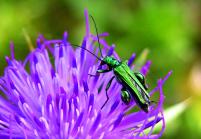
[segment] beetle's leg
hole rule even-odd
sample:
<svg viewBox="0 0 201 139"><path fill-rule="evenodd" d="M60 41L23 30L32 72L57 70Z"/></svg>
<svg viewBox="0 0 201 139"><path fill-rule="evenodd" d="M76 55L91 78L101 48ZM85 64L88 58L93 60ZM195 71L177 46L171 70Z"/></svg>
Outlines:
<svg viewBox="0 0 201 139"><path fill-rule="evenodd" d="M130 103L131 97L128 91L123 87L121 90L121 100L127 105Z"/></svg>
<svg viewBox="0 0 201 139"><path fill-rule="evenodd" d="M145 90L148 90L149 86L148 88L148 83L147 85L145 81L145 85L144 83Z"/></svg>
<svg viewBox="0 0 201 139"><path fill-rule="evenodd" d="M106 94L107 100L106 100L101 108L102 109L105 105L109 99L108 93L107 92L110 87L112 82L115 77L116 76L113 76L108 83L106 87Z"/></svg>
<svg viewBox="0 0 201 139"><path fill-rule="evenodd" d="M103 69L105 70L101 69L97 70L96 75L88 74L88 75L92 76L96 76L100 74L101 73L106 73L111 71L113 69L110 68L108 69Z"/></svg>
<svg viewBox="0 0 201 139"><path fill-rule="evenodd" d="M97 73L104 73L109 72L113 69L108 69L104 70L97 70Z"/></svg>
<svg viewBox="0 0 201 139"><path fill-rule="evenodd" d="M98 74L97 75L89 74L87 75L92 76L97 76Z"/></svg>
<svg viewBox="0 0 201 139"><path fill-rule="evenodd" d="M146 90L148 90L148 84L147 86L146 81L144 75L143 75L139 72L134 72L134 74L143 86L145 89Z"/></svg>

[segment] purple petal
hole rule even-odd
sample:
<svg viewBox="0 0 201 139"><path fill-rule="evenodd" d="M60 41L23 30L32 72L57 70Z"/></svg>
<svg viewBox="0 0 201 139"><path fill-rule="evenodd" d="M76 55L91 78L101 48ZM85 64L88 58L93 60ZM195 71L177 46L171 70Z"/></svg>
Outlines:
<svg viewBox="0 0 201 139"><path fill-rule="evenodd" d="M89 133L89 134L93 134L96 130L101 120L101 113L99 113L96 118L93 124Z"/></svg>
<svg viewBox="0 0 201 139"><path fill-rule="evenodd" d="M83 64L85 56L85 53L86 49L85 51L86 45L86 36L83 40L81 47L83 47L79 49L81 49L80 51L81 53L80 56L81 54L80 58L81 64ZM84 49L82 49L82 48L83 48Z"/></svg>
<svg viewBox="0 0 201 139"><path fill-rule="evenodd" d="M112 46L109 50L107 54L107 56L111 56L113 54L114 50L114 46Z"/></svg>
<svg viewBox="0 0 201 139"><path fill-rule="evenodd" d="M73 136L76 132L77 132L78 128L80 125L83 119L84 112L82 112L79 116L72 131Z"/></svg>
<svg viewBox="0 0 201 139"><path fill-rule="evenodd" d="M11 55L11 59L14 59L15 58L14 51L14 43L12 42L10 42L10 50L11 54L9 55Z"/></svg>
<svg viewBox="0 0 201 139"><path fill-rule="evenodd" d="M65 46L67 46L67 42L68 34L67 32L64 32L63 37L63 42Z"/></svg>
<svg viewBox="0 0 201 139"><path fill-rule="evenodd" d="M86 94L89 90L87 82L83 81L84 92L85 90Z"/></svg>
<svg viewBox="0 0 201 139"><path fill-rule="evenodd" d="M134 52L130 58L129 57L128 63L129 68L130 67L135 59L136 55Z"/></svg>
<svg viewBox="0 0 201 139"><path fill-rule="evenodd" d="M146 76L150 68L151 62L152 61L148 61L144 64L146 65L143 65L140 71L144 76Z"/></svg>
<svg viewBox="0 0 201 139"><path fill-rule="evenodd" d="M113 104L110 110L109 114L110 114L116 109L119 104L119 100L116 100Z"/></svg>
<svg viewBox="0 0 201 139"><path fill-rule="evenodd" d="M115 129L120 123L121 122L124 115L122 112L121 114L119 114L118 118L115 120L113 129Z"/></svg>
<svg viewBox="0 0 201 139"><path fill-rule="evenodd" d="M73 77L74 87L73 91L77 97L78 93L78 85L77 78L75 75Z"/></svg>
<svg viewBox="0 0 201 139"><path fill-rule="evenodd" d="M63 47L59 47L59 58L63 57L64 56L63 51Z"/></svg>

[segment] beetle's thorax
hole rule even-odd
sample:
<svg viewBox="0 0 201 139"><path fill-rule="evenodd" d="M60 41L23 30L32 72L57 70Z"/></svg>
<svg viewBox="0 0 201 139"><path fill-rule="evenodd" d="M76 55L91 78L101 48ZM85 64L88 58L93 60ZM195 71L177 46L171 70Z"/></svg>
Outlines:
<svg viewBox="0 0 201 139"><path fill-rule="evenodd" d="M109 67L114 68L120 65L120 62L116 59L114 57L106 56L106 58L105 56L103 60Z"/></svg>

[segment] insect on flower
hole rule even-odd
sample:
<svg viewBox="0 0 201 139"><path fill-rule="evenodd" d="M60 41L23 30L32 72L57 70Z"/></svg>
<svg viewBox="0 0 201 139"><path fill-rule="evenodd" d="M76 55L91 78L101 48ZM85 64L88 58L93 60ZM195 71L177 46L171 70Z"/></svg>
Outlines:
<svg viewBox="0 0 201 139"><path fill-rule="evenodd" d="M135 53L129 58L128 63L120 61L118 55L114 50L114 45L109 46L103 37L107 35L106 33L93 35L90 31L88 11L85 11L86 25L86 33L82 40L81 49L77 48L73 49L72 45L68 39L68 34L65 32L62 39L49 40L40 35L37 40L37 47L31 51L24 61L20 61L15 58L14 51L14 45L10 44L11 50L11 56L5 57L8 64L4 70L4 75L0 77L0 91L6 97L0 96L0 139L14 138L17 139L34 139L32 138L42 139L109 139L113 138L118 139L156 139L162 136L165 129L165 119L163 113L164 94L163 93L163 85L172 73L170 72L163 78L159 79L157 84L147 96L146 91L145 77L150 67L150 61L147 61L141 68L139 73L133 73L131 70L134 65ZM159 93L156 106L150 105L149 95L152 96L155 92ZM141 110L130 113L131 109L137 105L141 108ZM155 129L157 124L161 125L160 131L156 132ZM89 73L97 74L95 77L90 77ZM147 102L148 106L142 105L143 100ZM116 77L119 83L111 81ZM97 41L100 47L94 46ZM122 101L128 105L121 105ZM100 51L101 58L97 55ZM110 98L105 98L108 94ZM107 71L104 66L108 67ZM108 71L115 71L113 73Z"/></svg>
<svg viewBox="0 0 201 139"><path fill-rule="evenodd" d="M136 103L144 112L148 113L148 109L150 105L153 101L150 100L150 96L147 91L148 88L147 87L145 82L145 78L142 73L138 72L133 72L128 65L128 61L120 61L116 59L112 56L105 56L104 58L100 47L100 42L98 32L94 18L91 16L90 16L95 26L98 43L98 47L101 55L101 58L100 58L90 51L85 48L78 46L79 47L86 50L87 51L97 58L97 59L101 61L99 68L96 72L96 75L94 75L88 74L91 76L95 76L102 73L106 73L112 71L113 71L114 75L111 78L107 84L105 91L106 91L106 96L107 98L101 109L105 106L109 99L108 93L108 89L109 89L114 78L116 78L117 82L121 84L122 85L121 94L121 100L127 105L128 105L132 98ZM105 69L101 69L102 65L103 67L105 65L109 68Z"/></svg>

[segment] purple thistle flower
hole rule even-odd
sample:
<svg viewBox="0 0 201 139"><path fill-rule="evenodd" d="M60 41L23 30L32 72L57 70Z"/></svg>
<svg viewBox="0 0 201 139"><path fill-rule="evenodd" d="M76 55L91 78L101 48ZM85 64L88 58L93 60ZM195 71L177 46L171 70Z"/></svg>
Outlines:
<svg viewBox="0 0 201 139"><path fill-rule="evenodd" d="M94 56L83 49L73 49L71 45L67 40L67 33L64 33L63 39L59 40L46 40L41 34L37 40L37 48L28 55L24 62L17 61L14 57L13 44L11 44L11 58L6 57L8 65L5 69L4 76L0 78L0 89L6 97L0 96L0 138L26 138L30 139L35 138L49 138L53 139L76 138L89 139L102 138L106 139L115 138L126 139L133 138L137 139L152 138L159 138L162 134L165 128L165 122L163 114L163 107L164 97L162 87L164 83L171 73L164 78L159 80L157 85L150 93L150 95L158 91L159 97L158 104L150 106L148 114L141 110L131 113L127 112L137 105L133 101L128 105L122 104L120 93L121 89L121 85L114 81L108 91L109 96L109 100L101 110L101 107L106 99L105 89L108 82L113 74L112 72L103 74L95 77L91 77L87 74L95 74L99 64ZM89 32L89 24L87 12L85 10L86 24L86 33L81 46L98 55L98 49L93 45L97 41L97 37ZM100 34L101 37L100 42L102 46L102 51L104 56L112 54L115 58L120 59L114 50L114 46L109 46L103 38L108 34ZM154 126L160 122L163 124L160 133L153 133ZM141 68L141 72L146 75L151 63L149 61ZM129 66L133 66L132 62L135 60L135 54L128 60Z"/></svg>

